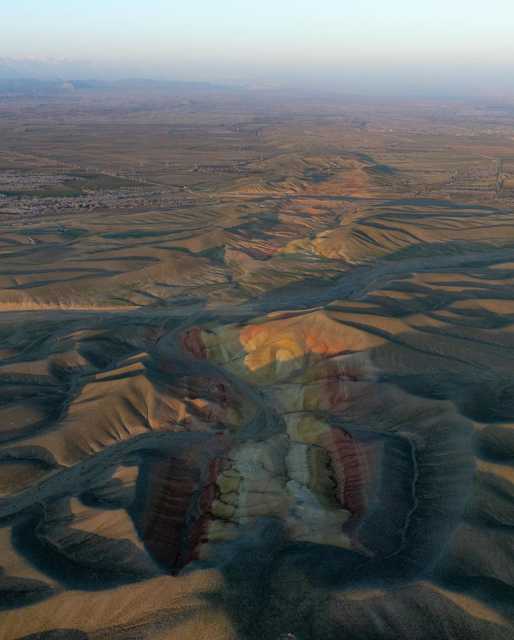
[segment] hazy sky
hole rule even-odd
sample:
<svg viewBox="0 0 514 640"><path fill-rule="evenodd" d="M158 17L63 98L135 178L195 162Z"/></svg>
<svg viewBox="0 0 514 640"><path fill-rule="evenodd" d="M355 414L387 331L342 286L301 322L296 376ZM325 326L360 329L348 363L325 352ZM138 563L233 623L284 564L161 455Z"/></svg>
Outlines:
<svg viewBox="0 0 514 640"><path fill-rule="evenodd" d="M514 84L514 0L122 0L0 0L0 57L48 57L90 61L114 72L152 76L215 80L247 78L252 79L329 81L350 79L354 82L416 82L421 85L436 82L480 83L487 80L496 86Z"/></svg>

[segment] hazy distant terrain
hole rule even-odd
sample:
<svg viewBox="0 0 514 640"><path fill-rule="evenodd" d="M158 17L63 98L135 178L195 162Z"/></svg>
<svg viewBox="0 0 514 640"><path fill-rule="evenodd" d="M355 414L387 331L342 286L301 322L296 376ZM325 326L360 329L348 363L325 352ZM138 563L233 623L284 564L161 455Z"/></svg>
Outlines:
<svg viewBox="0 0 514 640"><path fill-rule="evenodd" d="M510 103L375 101L272 91L236 91L213 86L59 83L20 92L19 78L5 78L0 88L0 639L208 639L512 640L514 632L514 109Z"/></svg>

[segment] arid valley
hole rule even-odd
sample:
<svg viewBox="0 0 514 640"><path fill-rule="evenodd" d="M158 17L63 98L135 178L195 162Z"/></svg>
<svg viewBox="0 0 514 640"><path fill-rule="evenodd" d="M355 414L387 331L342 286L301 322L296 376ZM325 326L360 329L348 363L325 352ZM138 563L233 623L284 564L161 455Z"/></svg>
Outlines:
<svg viewBox="0 0 514 640"><path fill-rule="evenodd" d="M18 93L12 89L0 92L0 639L5 640L338 640L514 640L514 101L366 99L273 90L238 90L204 86L91 88L70 86Z"/></svg>

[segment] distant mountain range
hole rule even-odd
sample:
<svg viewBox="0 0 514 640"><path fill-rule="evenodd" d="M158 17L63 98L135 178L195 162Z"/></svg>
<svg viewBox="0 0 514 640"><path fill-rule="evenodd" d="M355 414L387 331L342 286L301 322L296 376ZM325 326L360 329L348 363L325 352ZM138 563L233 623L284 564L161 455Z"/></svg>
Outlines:
<svg viewBox="0 0 514 640"><path fill-rule="evenodd" d="M0 92L7 93L30 95L40 95L72 92L76 90L99 89L122 90L132 90L143 89L175 92L185 90L226 90L232 87L206 82L200 82L176 80L159 80L143 78L121 78L110 77L102 67L93 64L63 60L29 59L18 59L0 58Z"/></svg>
<svg viewBox="0 0 514 640"><path fill-rule="evenodd" d="M48 58L0 58L0 80L25 79L27 78L44 81L56 81L71 77L78 77L82 78L84 73L89 76L94 77L99 77L98 68L90 63L73 61L64 59L60 60Z"/></svg>
<svg viewBox="0 0 514 640"><path fill-rule="evenodd" d="M79 90L150 90L166 92L197 91L226 91L234 88L223 85L217 85L205 82L167 81L159 81L148 79L125 79L112 81L88 80L42 80L31 78L0 78L0 93L4 93L20 95L48 95L70 93Z"/></svg>

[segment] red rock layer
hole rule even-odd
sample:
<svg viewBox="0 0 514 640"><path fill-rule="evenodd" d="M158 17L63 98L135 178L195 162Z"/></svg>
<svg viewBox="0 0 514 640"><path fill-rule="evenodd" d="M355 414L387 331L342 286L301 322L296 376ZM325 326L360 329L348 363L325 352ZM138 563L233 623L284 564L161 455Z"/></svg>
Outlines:
<svg viewBox="0 0 514 640"><path fill-rule="evenodd" d="M172 574L176 574L196 558L199 545L206 540L206 532L211 505L216 496L216 480L220 472L226 443L222 441L220 454L207 463L207 468L203 470L190 459L181 459L175 458L150 464L147 479L146 501L143 518L143 539L147 548L157 561L168 569Z"/></svg>
<svg viewBox="0 0 514 640"><path fill-rule="evenodd" d="M353 532L367 511L371 487L373 480L376 457L373 444L360 442L348 432L337 428L333 428L323 437L323 445L329 454L333 471L337 485L336 496L339 502L351 512L352 516L345 526L346 531Z"/></svg>
<svg viewBox="0 0 514 640"><path fill-rule="evenodd" d="M207 359L207 351L201 337L201 329L198 327L193 327L184 333L182 337L182 345L185 351L190 353L197 358L202 359Z"/></svg>
<svg viewBox="0 0 514 640"><path fill-rule="evenodd" d="M188 512L197 483L194 472L183 461L176 459L152 464L149 471L148 500L146 504L143 519L143 538L147 547L156 560L165 566L173 573L177 573L183 565L182 541Z"/></svg>

